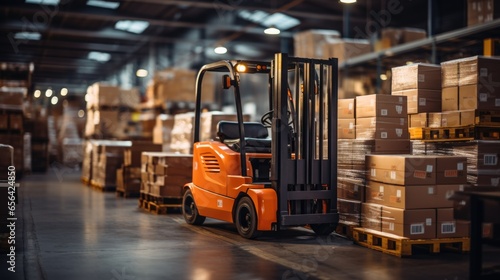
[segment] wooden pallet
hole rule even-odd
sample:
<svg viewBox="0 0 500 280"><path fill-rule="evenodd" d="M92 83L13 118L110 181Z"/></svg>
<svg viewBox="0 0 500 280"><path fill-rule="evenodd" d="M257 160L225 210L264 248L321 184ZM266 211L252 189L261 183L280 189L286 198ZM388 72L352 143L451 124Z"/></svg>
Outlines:
<svg viewBox="0 0 500 280"><path fill-rule="evenodd" d="M414 240L374 230L362 228L353 228L353 238L355 243L368 248L399 257L410 256L412 255L412 249L415 247L427 247L430 253L439 253L442 248L460 252L466 252L470 251L470 238L455 238L433 239L422 239Z"/></svg>
<svg viewBox="0 0 500 280"><path fill-rule="evenodd" d="M93 181L91 181L90 186L95 189L104 192L112 192L116 191L116 186L107 185L103 185L95 182Z"/></svg>
<svg viewBox="0 0 500 280"><path fill-rule="evenodd" d="M160 204L152 201L142 200L140 198L139 203L139 207L151 213L158 214L166 214L173 211L173 210L177 210L177 214L182 205L180 204Z"/></svg>
<svg viewBox="0 0 500 280"><path fill-rule="evenodd" d="M81 177L81 182L85 185L90 185L90 182L89 178L83 177Z"/></svg>
<svg viewBox="0 0 500 280"><path fill-rule="evenodd" d="M500 140L500 126L476 126L475 130L476 138L476 139L487 140Z"/></svg>
<svg viewBox="0 0 500 280"><path fill-rule="evenodd" d="M335 232L340 235L347 237L347 238L352 239L353 237L353 229L359 226L350 225L342 223L339 223L336 228Z"/></svg>
<svg viewBox="0 0 500 280"><path fill-rule="evenodd" d="M415 127L409 128L410 135L410 139L419 140L439 140L443 141L458 140L473 140L475 135L474 130L474 126L465 126L463 127L451 127L429 128L423 128Z"/></svg>
<svg viewBox="0 0 500 280"><path fill-rule="evenodd" d="M117 197L130 198L136 198L140 197L140 193L137 191L129 191L118 189L116 189L116 193Z"/></svg>

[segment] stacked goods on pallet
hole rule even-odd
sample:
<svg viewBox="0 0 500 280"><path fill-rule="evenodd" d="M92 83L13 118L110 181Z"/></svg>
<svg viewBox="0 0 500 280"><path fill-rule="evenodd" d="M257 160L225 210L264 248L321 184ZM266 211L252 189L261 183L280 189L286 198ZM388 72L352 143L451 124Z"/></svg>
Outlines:
<svg viewBox="0 0 500 280"><path fill-rule="evenodd" d="M395 28L389 27L391 28L383 28L381 31L380 38L374 45L374 50L378 51L389 48L399 45L426 38L426 31L421 29L413 28Z"/></svg>
<svg viewBox="0 0 500 280"><path fill-rule="evenodd" d="M83 144L83 155L82 170L81 181L85 184L90 184L92 176L93 159L93 147L96 140L86 140Z"/></svg>
<svg viewBox="0 0 500 280"><path fill-rule="evenodd" d="M463 190L466 179L467 161L466 157L448 156L383 155L368 155L366 159L367 173L367 181L365 198L367 203L362 207L362 216L363 227L410 239L458 238L467 237L470 225L466 222L455 221L452 216L453 210L453 202L447 199L447 195L454 191Z"/></svg>
<svg viewBox="0 0 500 280"><path fill-rule="evenodd" d="M123 160L123 164L116 172L116 192L124 197L139 196L141 187L141 156L142 152L149 151L158 152L162 150L162 146L145 141L132 141L132 146L124 149Z"/></svg>
<svg viewBox="0 0 500 280"><path fill-rule="evenodd" d="M338 139L355 139L355 123L356 125L355 119L356 115L355 114L355 98L349 99L339 99L338 102L338 131L337 133Z"/></svg>
<svg viewBox="0 0 500 280"><path fill-rule="evenodd" d="M0 144L4 144L12 146L14 149L14 162L17 177L20 177L23 172L24 164L24 127L23 100L26 93L19 91L5 92L0 90ZM0 176L6 176L6 172Z"/></svg>
<svg viewBox="0 0 500 280"><path fill-rule="evenodd" d="M31 153L32 163L31 170L34 172L43 172L47 171L49 162L48 145L49 147L48 128L48 120L46 116L38 112L29 122L31 125Z"/></svg>
<svg viewBox="0 0 500 280"><path fill-rule="evenodd" d="M80 120L78 113L80 110L81 100L74 98L66 99L63 106L63 112L61 120L61 127L59 131L58 140L60 146L62 158L62 162L65 166L72 167L79 167L83 160L83 154L81 132L78 126Z"/></svg>
<svg viewBox="0 0 500 280"><path fill-rule="evenodd" d="M120 168L124 160L124 150L132 146L132 142L128 141L120 141L103 140L99 141L93 141L92 150L92 169L90 182L92 186L102 190L103 191L116 191L116 170Z"/></svg>
<svg viewBox="0 0 500 280"><path fill-rule="evenodd" d="M498 1L492 0L467 0L467 26L489 22L500 17L500 9Z"/></svg>
<svg viewBox="0 0 500 280"><path fill-rule="evenodd" d="M170 147L172 140L171 136L174 125L174 116L165 114L161 114L156 117L156 121L153 130L153 143L155 144L162 145L162 151L166 152L170 152Z"/></svg>
<svg viewBox="0 0 500 280"><path fill-rule="evenodd" d="M182 199L182 191L185 184L192 181L192 155L184 154L186 155L160 152L143 152L141 159L141 197L140 206L146 209L158 213L166 213L167 208L175 207L176 208L180 207Z"/></svg>

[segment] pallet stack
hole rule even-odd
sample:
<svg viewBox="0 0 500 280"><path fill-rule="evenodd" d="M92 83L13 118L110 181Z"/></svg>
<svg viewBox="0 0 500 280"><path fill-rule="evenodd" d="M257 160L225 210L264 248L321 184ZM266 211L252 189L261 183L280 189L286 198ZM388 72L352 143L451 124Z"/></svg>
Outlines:
<svg viewBox="0 0 500 280"><path fill-rule="evenodd" d="M116 191L118 196L126 197L139 197L141 186L141 153L144 151L154 151L158 152L162 150L162 146L153 144L151 142L143 141L132 141L132 146L124 149L123 162L122 166L116 170Z"/></svg>
<svg viewBox="0 0 500 280"><path fill-rule="evenodd" d="M16 174L19 178L22 175L24 167L24 130L23 100L25 93L20 91L3 92L3 90L0 90L0 143L13 146L15 155L14 156L14 162L16 170Z"/></svg>
<svg viewBox="0 0 500 280"><path fill-rule="evenodd" d="M34 118L30 120L31 126L31 159L32 163L31 170L34 172L46 172L48 168L49 164L49 150L48 125L48 121L46 116L39 114L37 114Z"/></svg>
<svg viewBox="0 0 500 280"><path fill-rule="evenodd" d="M123 162L124 150L132 146L132 142L128 141L120 141L104 140L96 141L94 140L92 144L92 160L91 158L92 165L90 183L91 186L102 191L116 191L116 170L122 166Z"/></svg>
<svg viewBox="0 0 500 280"><path fill-rule="evenodd" d="M141 186L140 207L154 213L159 214L167 213L167 208L180 208L182 200L183 190L184 185L192 181L192 155L186 154L185 155L159 152L143 152L141 162Z"/></svg>

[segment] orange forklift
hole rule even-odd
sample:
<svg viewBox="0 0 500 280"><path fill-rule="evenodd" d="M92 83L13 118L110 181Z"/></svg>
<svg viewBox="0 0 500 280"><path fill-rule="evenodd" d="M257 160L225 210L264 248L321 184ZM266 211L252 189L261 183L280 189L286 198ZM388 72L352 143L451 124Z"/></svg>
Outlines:
<svg viewBox="0 0 500 280"><path fill-rule="evenodd" d="M329 235L336 227L338 222L337 199L337 114L338 64L337 59L322 60L291 57L282 53L276 53L272 62L244 61L221 61L205 65L199 71L196 83L196 104L194 124L193 167L192 181L184 186L182 208L185 221L192 225L202 225L207 217L234 223L240 235L246 238L254 238L265 231L274 231L296 226L309 226L317 235ZM236 122L222 121L217 124L217 140L200 141L200 126L202 87L203 78L206 72L223 73L223 87L228 90L233 89L237 118ZM263 115L260 122L244 122L240 90L240 83L243 73L264 75L269 85L269 111Z"/></svg>

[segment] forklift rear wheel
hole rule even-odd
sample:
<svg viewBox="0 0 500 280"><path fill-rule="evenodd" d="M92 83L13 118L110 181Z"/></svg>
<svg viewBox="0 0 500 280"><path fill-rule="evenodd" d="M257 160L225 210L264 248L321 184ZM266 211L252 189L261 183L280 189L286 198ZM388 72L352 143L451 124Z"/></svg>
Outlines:
<svg viewBox="0 0 500 280"><path fill-rule="evenodd" d="M182 210L185 221L189 224L194 225L199 225L203 224L206 218L206 217L199 215L191 190L187 190L184 195L183 198L183 206Z"/></svg>
<svg viewBox="0 0 500 280"><path fill-rule="evenodd" d="M236 210L235 221L237 229L240 235L246 238L251 239L256 237L259 235L259 231L257 229L257 217L256 213L255 208L252 201L249 197L243 197L239 202Z"/></svg>
<svg viewBox="0 0 500 280"><path fill-rule="evenodd" d="M336 225L334 224L311 224L310 226L313 231L314 231L316 235L321 236L327 236L331 234L336 228Z"/></svg>

